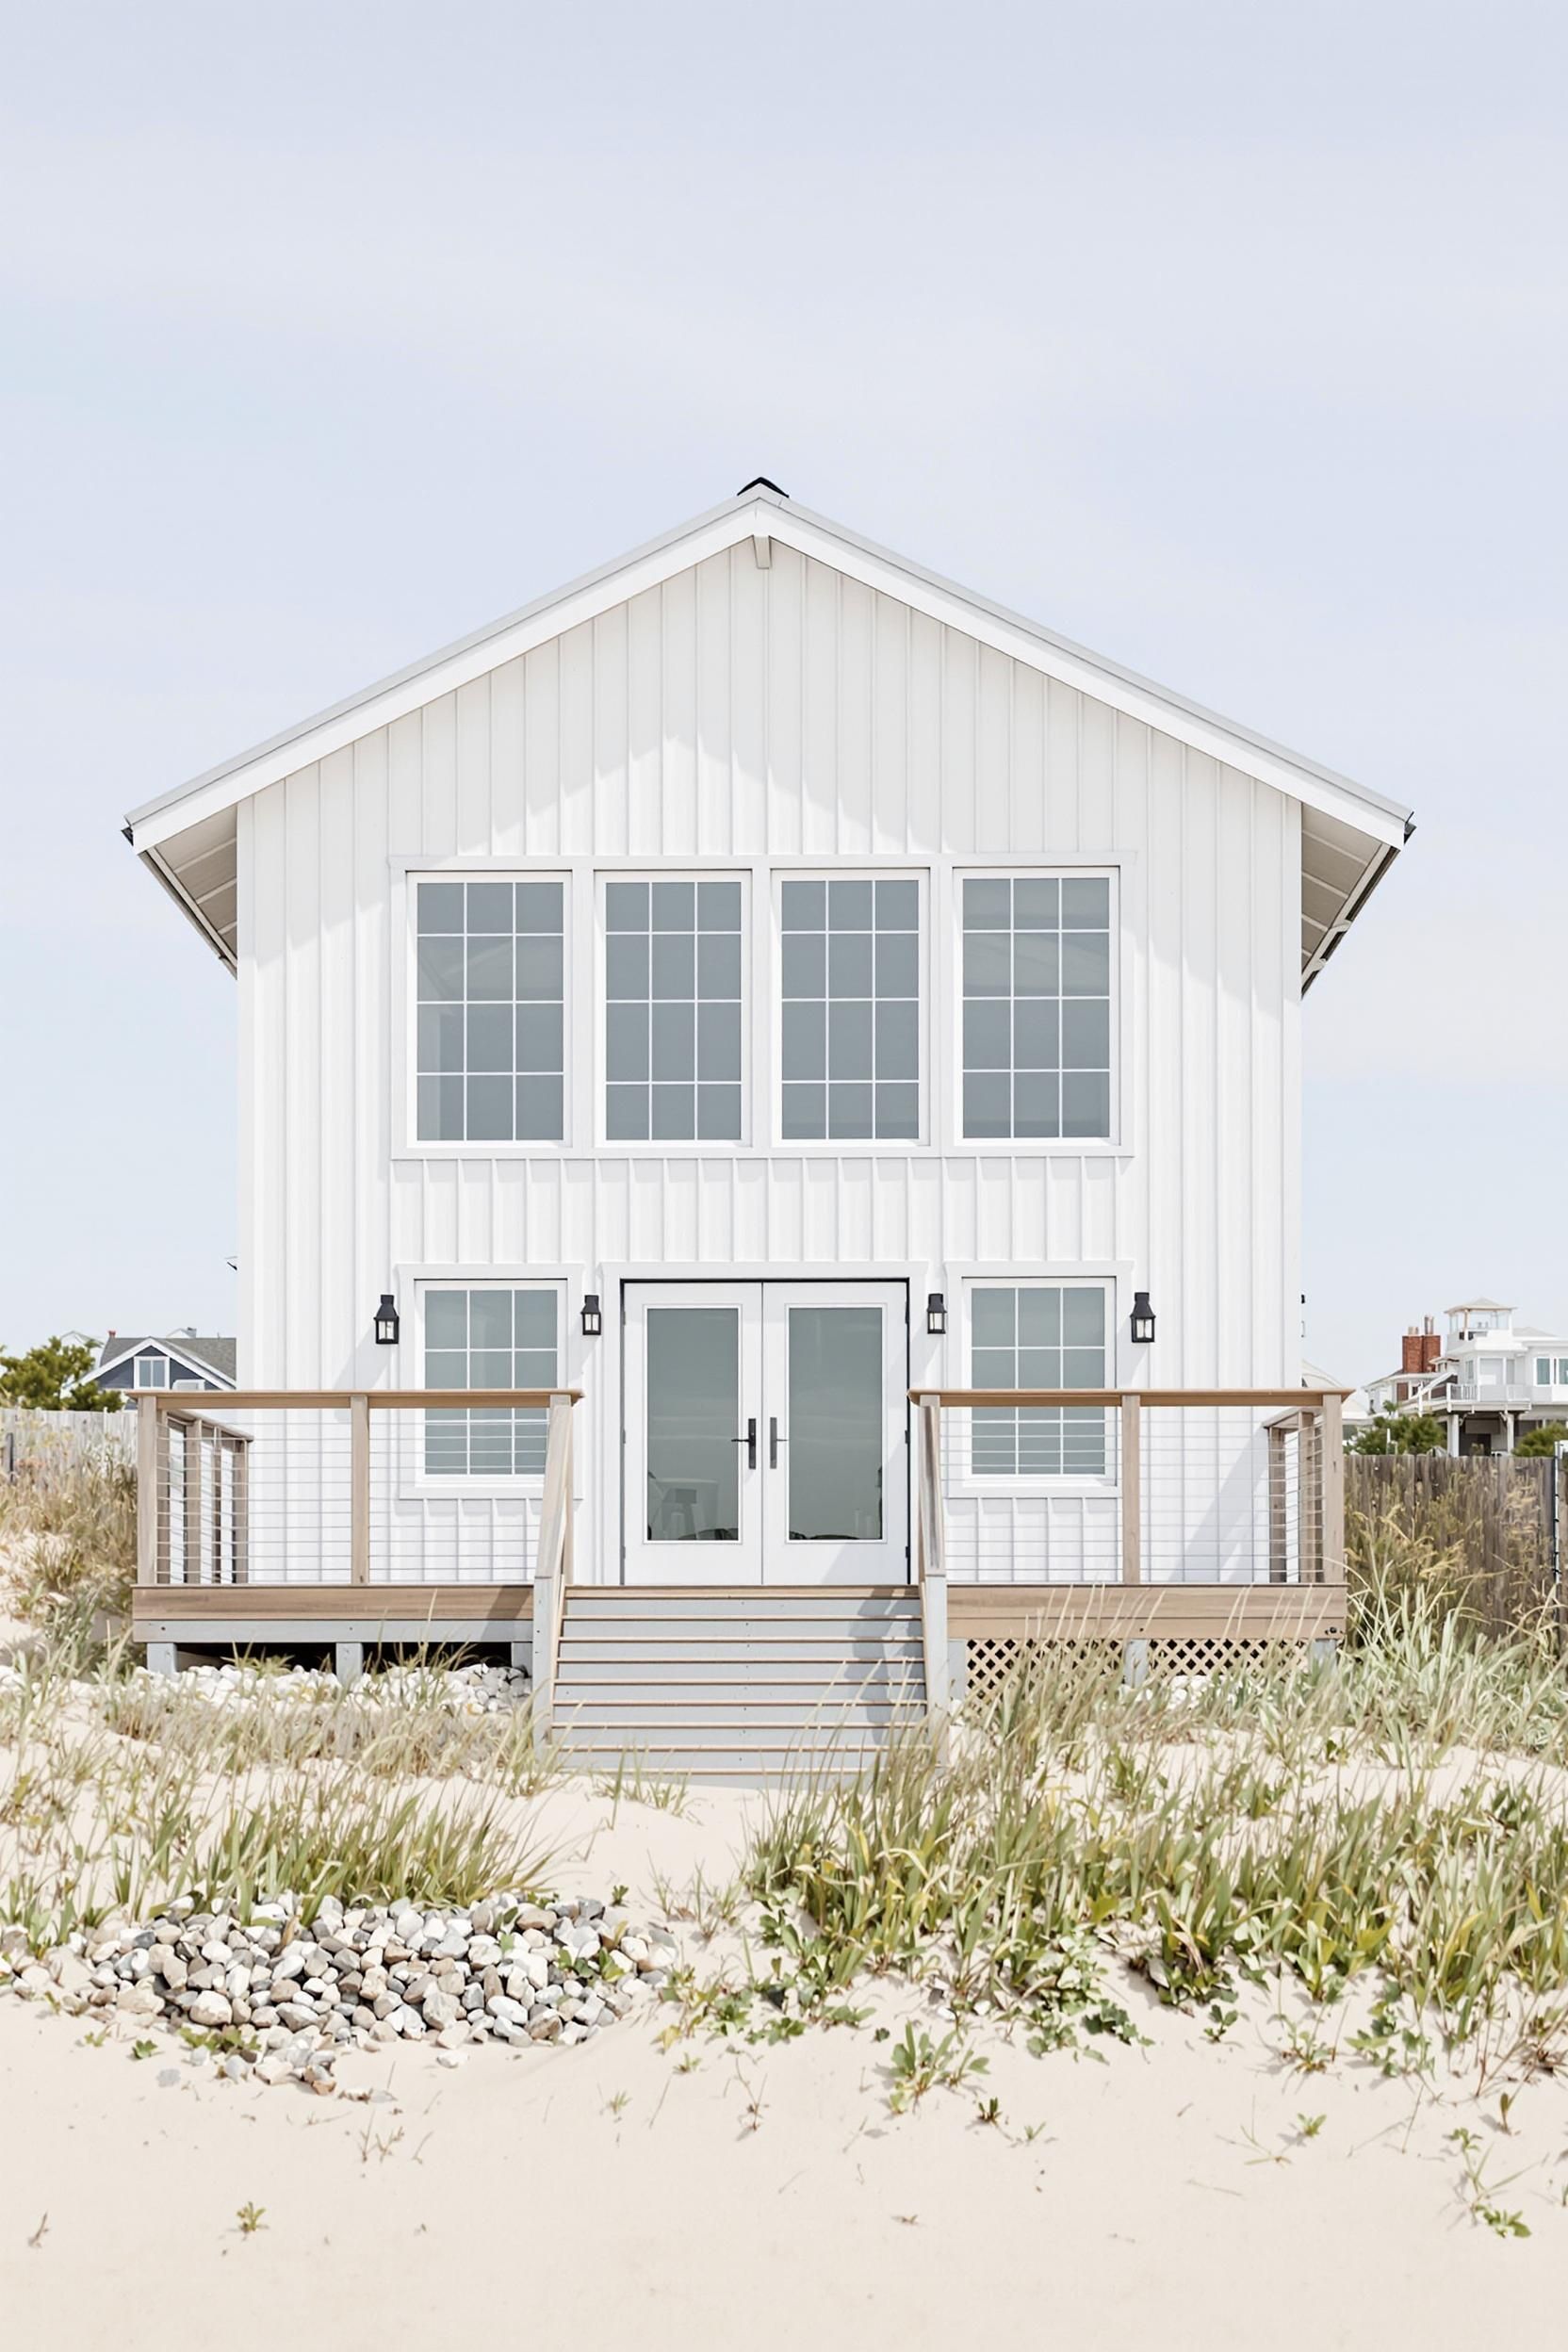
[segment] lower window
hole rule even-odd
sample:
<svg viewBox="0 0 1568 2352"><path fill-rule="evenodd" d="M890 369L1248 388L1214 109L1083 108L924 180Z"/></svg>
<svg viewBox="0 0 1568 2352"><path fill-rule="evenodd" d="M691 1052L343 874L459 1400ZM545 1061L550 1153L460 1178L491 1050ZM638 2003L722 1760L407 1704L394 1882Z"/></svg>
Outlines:
<svg viewBox="0 0 1568 2352"><path fill-rule="evenodd" d="M1095 1389L1106 1386L1107 1291L1100 1284L974 1285L970 1292L971 1384L977 1389ZM1104 1477L1107 1463L1105 1413L1095 1407L977 1408L972 1414L972 1470L976 1477Z"/></svg>
<svg viewBox="0 0 1568 2352"><path fill-rule="evenodd" d="M552 1389L558 1384L560 1302L557 1287L488 1284L469 1287L429 1287L423 1293L424 1385L430 1389ZM508 1478L542 1476L545 1463L547 1413L541 1408L473 1408L427 1411L424 1417L424 1471L429 1477Z"/></svg>

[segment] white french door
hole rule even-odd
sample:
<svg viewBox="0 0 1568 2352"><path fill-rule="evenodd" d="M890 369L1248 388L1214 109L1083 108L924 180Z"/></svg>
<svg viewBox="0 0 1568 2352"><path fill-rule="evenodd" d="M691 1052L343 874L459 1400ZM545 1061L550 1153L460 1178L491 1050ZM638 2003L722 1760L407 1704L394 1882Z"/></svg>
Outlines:
<svg viewBox="0 0 1568 2352"><path fill-rule="evenodd" d="M682 1584L877 1584L904 1582L907 1576L907 1292L904 1283L630 1283L625 1297L625 1559L627 1582Z"/></svg>

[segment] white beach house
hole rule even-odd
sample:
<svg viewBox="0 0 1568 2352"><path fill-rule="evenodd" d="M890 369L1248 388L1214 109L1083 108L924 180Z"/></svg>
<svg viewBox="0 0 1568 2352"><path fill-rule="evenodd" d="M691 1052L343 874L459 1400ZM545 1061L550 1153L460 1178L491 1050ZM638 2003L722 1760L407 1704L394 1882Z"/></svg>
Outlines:
<svg viewBox="0 0 1568 2352"><path fill-rule="evenodd" d="M241 1138L239 1395L217 1420L156 1399L146 1410L142 1632L166 1663L175 1643L254 1640L494 1638L531 1647L542 1694L599 1740L727 1753L821 1703L805 1670L890 1648L938 1702L950 1671L992 1672L1050 1606L1136 1643L1335 1630L1337 1396L1300 1385L1299 1032L1302 998L1407 837L1406 810L864 540L759 480L711 512L136 811L128 838L237 978ZM695 1690L677 1719L657 1692ZM859 1692L868 1725L891 1698Z"/></svg>

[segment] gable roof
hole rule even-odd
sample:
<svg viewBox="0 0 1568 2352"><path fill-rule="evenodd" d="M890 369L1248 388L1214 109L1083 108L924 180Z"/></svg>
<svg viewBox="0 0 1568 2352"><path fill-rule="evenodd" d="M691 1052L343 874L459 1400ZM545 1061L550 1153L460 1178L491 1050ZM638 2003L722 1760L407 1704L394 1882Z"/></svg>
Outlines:
<svg viewBox="0 0 1568 2352"><path fill-rule="evenodd" d="M236 963L236 811L240 801L498 666L723 550L751 539L762 561L775 539L1292 796L1303 807L1303 984L1328 957L1412 829L1410 811L1343 776L804 508L760 477L738 495L644 546L432 654L144 805L126 819L126 837L231 968Z"/></svg>
<svg viewBox="0 0 1568 2352"><path fill-rule="evenodd" d="M179 1334L114 1335L105 1342L95 1371L98 1375L114 1368L139 1354L157 1350L184 1368L192 1377L211 1377L234 1387L237 1377L237 1341L233 1336Z"/></svg>

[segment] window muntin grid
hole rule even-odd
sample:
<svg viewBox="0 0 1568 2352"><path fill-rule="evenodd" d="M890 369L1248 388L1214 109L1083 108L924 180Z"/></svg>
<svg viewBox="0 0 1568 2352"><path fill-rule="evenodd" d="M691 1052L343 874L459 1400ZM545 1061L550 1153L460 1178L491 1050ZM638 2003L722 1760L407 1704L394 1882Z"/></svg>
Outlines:
<svg viewBox="0 0 1568 2352"><path fill-rule="evenodd" d="M1095 1389L1106 1386L1107 1293L1102 1284L976 1285L970 1292L971 1381L975 1389ZM1096 1407L978 1408L972 1413L972 1470L976 1477L1104 1477L1106 1470L1105 1413Z"/></svg>
<svg viewBox="0 0 1568 2352"><path fill-rule="evenodd" d="M740 877L707 880L613 879L605 884L605 1132L607 1141L739 1141L743 1138L744 892Z"/></svg>
<svg viewBox="0 0 1568 2352"><path fill-rule="evenodd" d="M560 879L486 879L421 881L416 884L416 1139L422 1142L564 1141L564 883Z"/></svg>
<svg viewBox="0 0 1568 2352"><path fill-rule="evenodd" d="M920 1026L921 894L918 877L790 878L781 883L781 1134L783 1141L916 1141L921 1131Z"/></svg>
<svg viewBox="0 0 1568 2352"><path fill-rule="evenodd" d="M424 1386L433 1389L498 1388L553 1389L558 1381L560 1298L556 1287L427 1287L423 1294ZM547 1415L544 1408L427 1410L424 1415L424 1469L432 1477L541 1477L544 1471Z"/></svg>
<svg viewBox="0 0 1568 2352"><path fill-rule="evenodd" d="M965 1140L1078 1138L1108 1141L1111 1132L1111 974L1110 883L1105 876L1021 874L961 877L962 1037L961 1128Z"/></svg>

